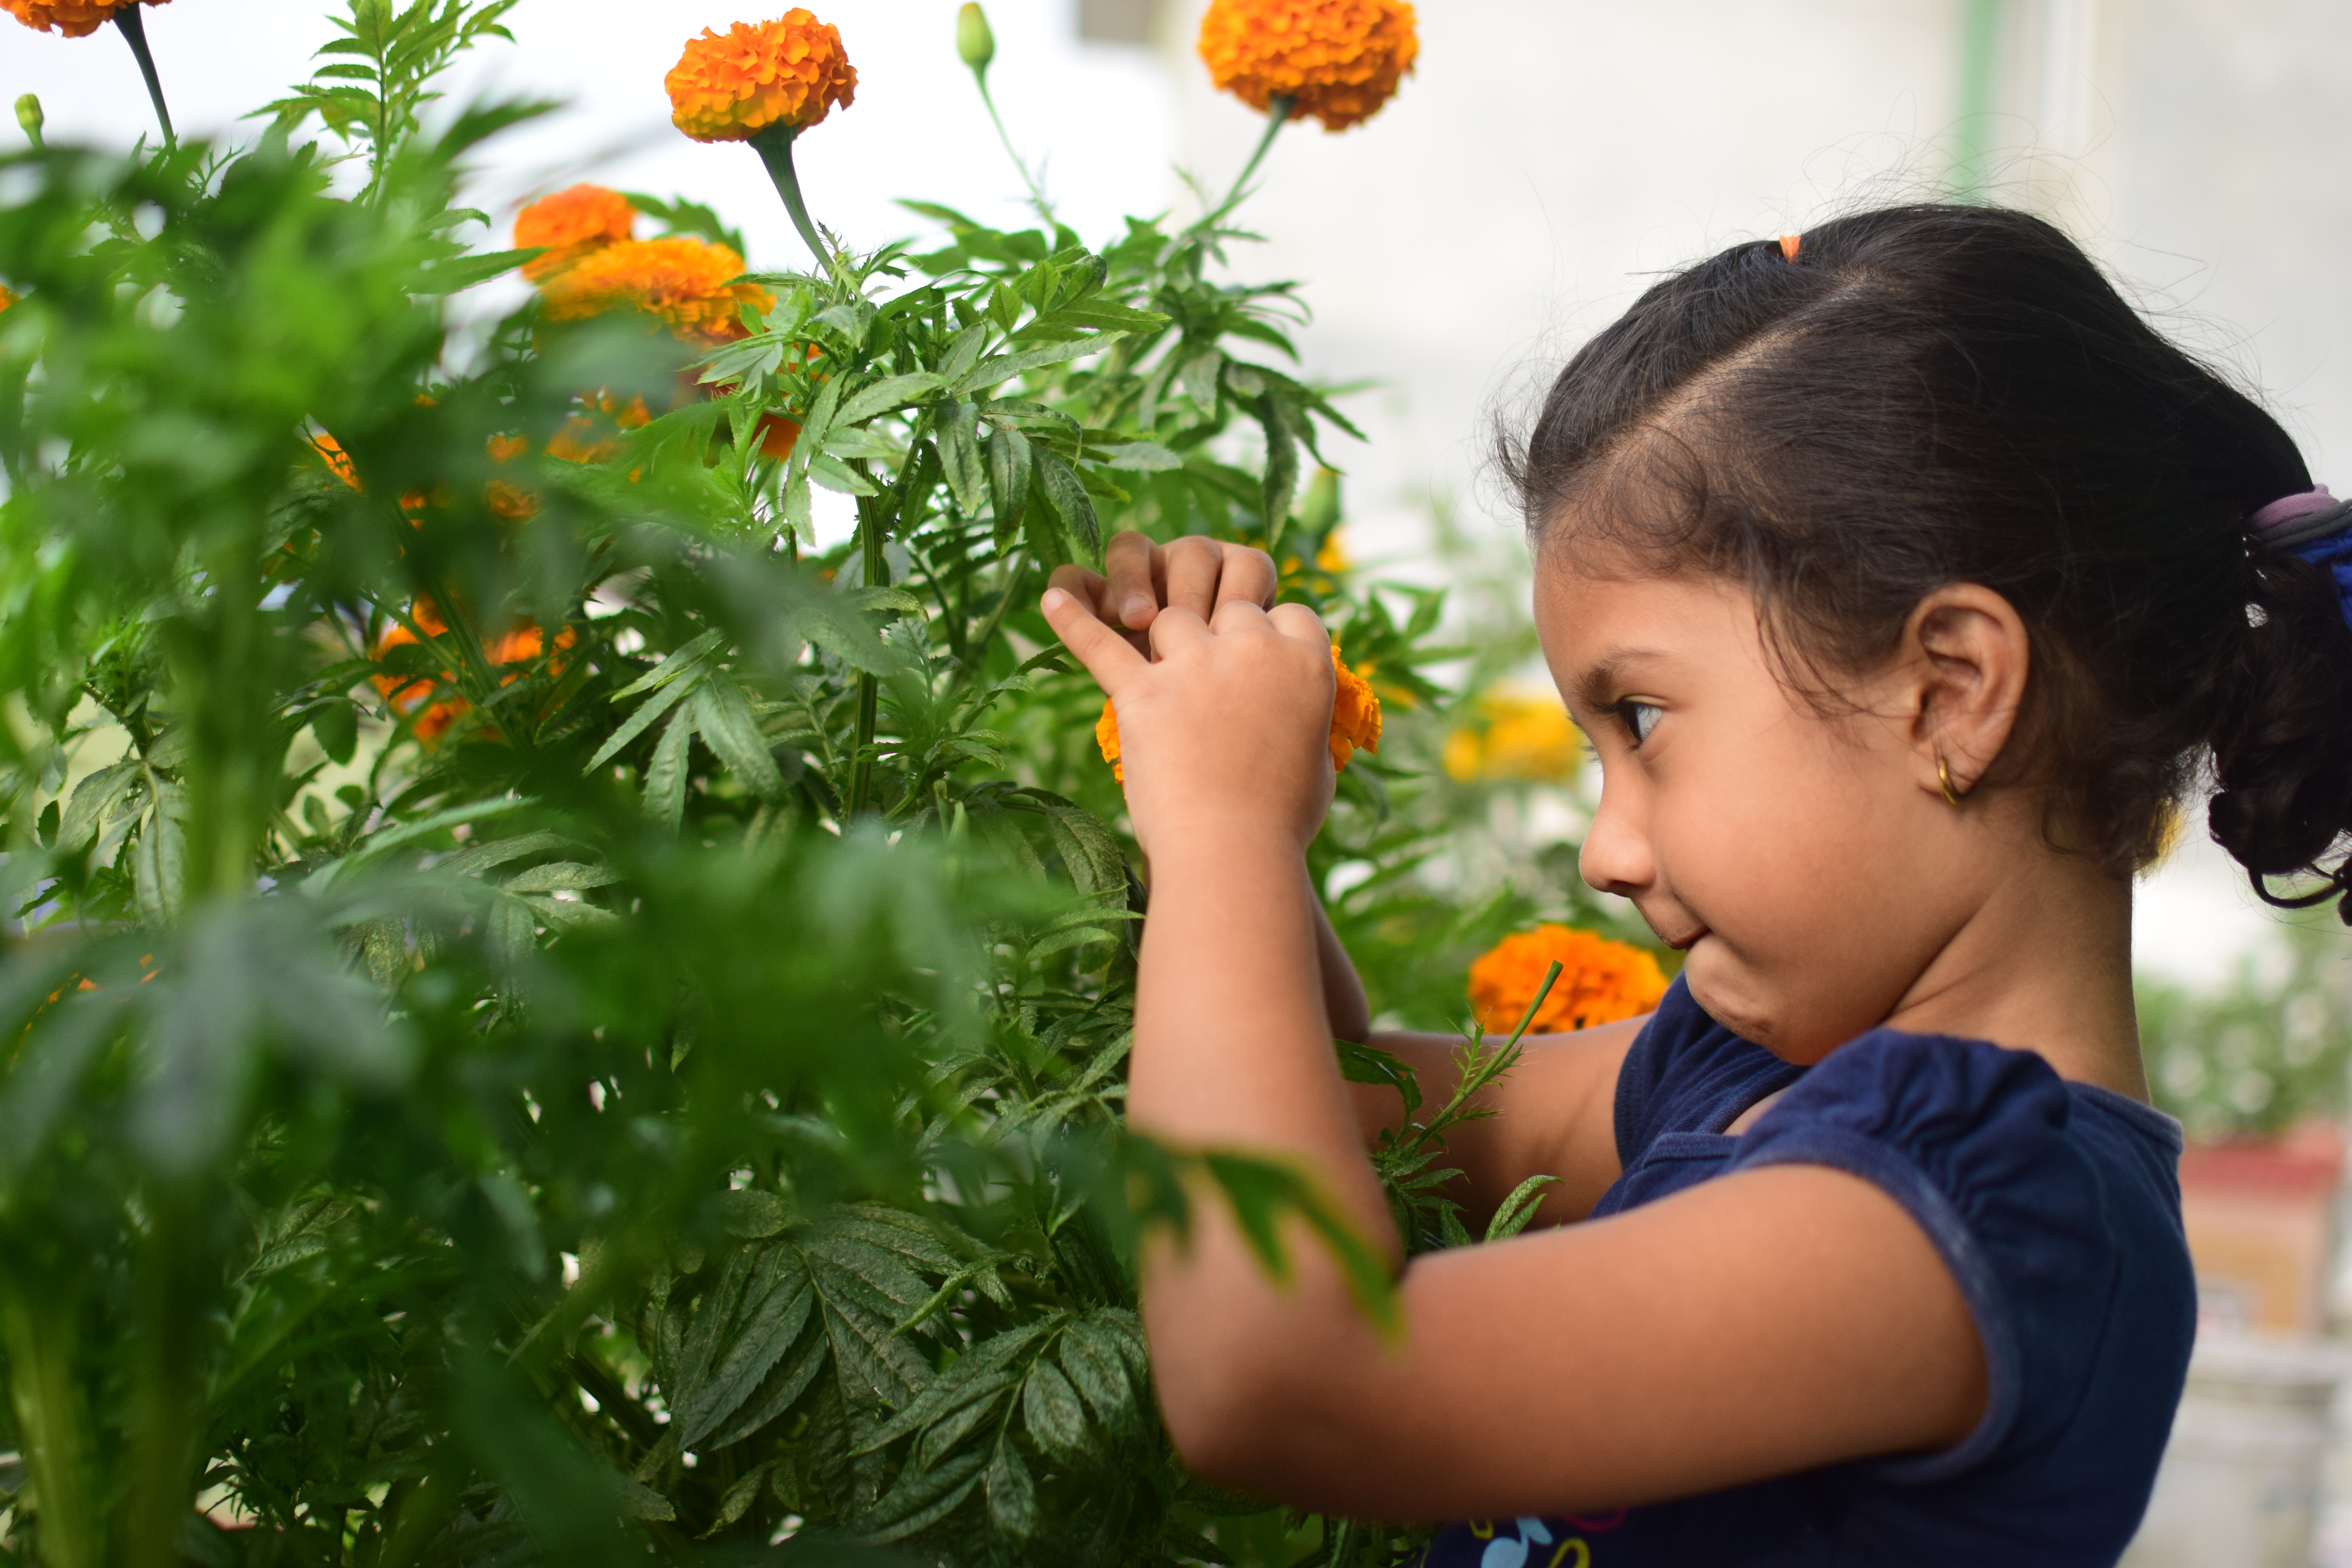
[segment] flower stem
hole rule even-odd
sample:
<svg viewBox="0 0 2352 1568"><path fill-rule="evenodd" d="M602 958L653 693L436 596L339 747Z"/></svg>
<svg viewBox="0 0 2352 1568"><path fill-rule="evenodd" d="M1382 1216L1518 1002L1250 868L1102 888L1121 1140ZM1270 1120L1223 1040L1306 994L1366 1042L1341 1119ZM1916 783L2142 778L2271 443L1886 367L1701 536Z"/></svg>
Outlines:
<svg viewBox="0 0 2352 1568"><path fill-rule="evenodd" d="M751 136L751 143L760 154L798 232L818 261L831 270L835 259L814 225L805 207L792 155L792 144L802 128L775 122Z"/></svg>
<svg viewBox="0 0 2352 1568"><path fill-rule="evenodd" d="M135 0L114 12L112 19L128 43L139 66L166 143L175 142L175 136L156 69L144 33L142 5Z"/></svg>
<svg viewBox="0 0 2352 1568"><path fill-rule="evenodd" d="M1209 227L1227 215L1243 198L1249 181L1266 156L1277 134L1289 119L1295 104L1294 98L1279 94L1269 97L1267 108L1267 126L1255 150L1223 200L1194 226L1196 229Z"/></svg>
<svg viewBox="0 0 2352 1568"><path fill-rule="evenodd" d="M1029 193L1031 205L1047 225L1052 226L1056 221L1051 205L1041 185L1014 148L987 86L984 69L975 68L974 75L979 91L1003 148L1020 174Z"/></svg>

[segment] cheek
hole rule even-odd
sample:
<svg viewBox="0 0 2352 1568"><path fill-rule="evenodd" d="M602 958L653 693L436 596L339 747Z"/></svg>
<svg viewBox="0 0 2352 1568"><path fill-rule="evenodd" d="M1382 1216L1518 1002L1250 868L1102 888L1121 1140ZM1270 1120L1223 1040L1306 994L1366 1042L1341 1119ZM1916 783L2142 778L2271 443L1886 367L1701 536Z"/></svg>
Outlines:
<svg viewBox="0 0 2352 1568"><path fill-rule="evenodd" d="M1710 763L1710 789L1662 791L1654 830L1659 867L1675 896L1712 934L1692 952L1687 968L1694 994L1720 1021L1763 1045L1797 1055L1834 1046L1885 1016L1934 947L1931 915L1916 894L1928 868L1917 864L1919 837L1904 792L1863 752L1800 743L1769 733Z"/></svg>

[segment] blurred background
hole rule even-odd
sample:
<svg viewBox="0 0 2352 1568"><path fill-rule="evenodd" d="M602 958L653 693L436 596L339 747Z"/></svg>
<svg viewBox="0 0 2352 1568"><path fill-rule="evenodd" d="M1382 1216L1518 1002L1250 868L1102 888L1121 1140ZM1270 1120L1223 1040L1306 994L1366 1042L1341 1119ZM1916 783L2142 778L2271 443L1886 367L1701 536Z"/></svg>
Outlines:
<svg viewBox="0 0 2352 1568"><path fill-rule="evenodd" d="M1350 552L1402 581L1457 584L1456 618L1485 650L1479 677L1536 691L1515 522L1484 468L1494 420L1524 409L1569 352L1662 271L1731 242L1797 230L1839 210L1894 199L1955 196L2022 205L2065 226L2168 330L2259 390L2300 440L2317 477L2352 486L2352 159L2340 84L2352 76L2352 7L2331 0L1433 0L1420 8L1420 68L1388 110L1352 132L1286 132L1244 215L1265 236L1233 257L1239 276L1302 279L1316 318L1301 337L1307 373L1339 386L1370 442L1341 453ZM2143 884L2136 956L2158 1097L2199 1136L2183 1173L2210 1322L2315 1342L2352 1320L2352 1284L2340 1261L2346 1073L2352 1058L2352 944L2332 917L2289 922L2260 905L2194 823ZM991 79L1013 139L1084 238L1108 239L1124 213L1196 210L1186 172L1220 191L1244 163L1264 122L1211 88L1191 48L1203 0L991 0L999 51ZM740 0L525 0L509 19L519 45L481 50L453 92L547 97L564 108L489 149L478 192L499 242L518 202L578 178L708 202L746 229L754 268L804 260L750 150L693 144L670 128L660 78L692 31L772 13ZM951 47L955 0L827 0L861 78L856 102L803 139L797 156L813 212L861 247L921 230L893 195L944 201L993 223L1019 219L1023 191ZM322 0L180 0L148 10L147 27L183 133L254 135L236 117L300 77L331 32ZM52 139L125 147L151 121L131 55L111 31L73 41L0 28L0 92L41 94ZM1557 764L1486 799L1490 878L1563 874L1541 851L1579 833L1591 782ZM2333 1372L2208 1370L2209 1397L2310 1415L2247 1475L2315 1477ZM2304 1562L2314 1503L2301 1480L2229 1505L2267 1509L2267 1536L2137 1549L2146 1562ZM2352 1563L2352 1529L2322 1530L2320 1549Z"/></svg>

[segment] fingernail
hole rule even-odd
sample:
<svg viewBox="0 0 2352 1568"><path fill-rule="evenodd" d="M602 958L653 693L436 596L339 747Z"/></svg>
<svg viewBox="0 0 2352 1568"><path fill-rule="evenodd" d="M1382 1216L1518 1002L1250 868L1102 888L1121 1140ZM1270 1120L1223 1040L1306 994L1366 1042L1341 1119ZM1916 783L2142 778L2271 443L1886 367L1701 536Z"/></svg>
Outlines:
<svg viewBox="0 0 2352 1568"><path fill-rule="evenodd" d="M1052 587L1042 597L1042 609L1049 615L1058 611L1070 602L1071 597L1063 588Z"/></svg>
<svg viewBox="0 0 2352 1568"><path fill-rule="evenodd" d="M1137 626L1148 622L1156 607L1153 601L1148 596L1138 595L1129 597L1124 604L1122 609L1122 618L1131 626Z"/></svg>

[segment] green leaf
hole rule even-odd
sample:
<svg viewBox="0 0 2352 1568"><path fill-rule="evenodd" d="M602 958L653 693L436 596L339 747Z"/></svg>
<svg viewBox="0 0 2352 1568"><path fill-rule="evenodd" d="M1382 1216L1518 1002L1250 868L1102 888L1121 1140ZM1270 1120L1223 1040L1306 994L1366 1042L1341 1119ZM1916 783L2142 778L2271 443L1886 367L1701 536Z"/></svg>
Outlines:
<svg viewBox="0 0 2352 1568"><path fill-rule="evenodd" d="M940 374L920 372L886 377L862 389L843 404L829 424L855 426L883 412L920 401L940 390L945 384Z"/></svg>
<svg viewBox="0 0 2352 1568"><path fill-rule="evenodd" d="M968 514L977 512L983 500L985 478L977 431L977 411L974 405L959 397L941 405L935 423L936 439L945 479L957 506Z"/></svg>
<svg viewBox="0 0 2352 1568"><path fill-rule="evenodd" d="M654 696L639 706L593 755L583 768L583 773L593 773L604 766L669 710L696 692L709 670L698 662L680 676L656 690ZM630 689L645 685L642 680ZM714 639L718 633L706 634Z"/></svg>
<svg viewBox="0 0 2352 1568"><path fill-rule="evenodd" d="M1040 1358L1031 1369L1023 1392L1023 1417L1029 1431L1045 1451L1065 1457L1076 1457L1086 1452L1087 1421L1079 1397L1067 1378L1052 1363Z"/></svg>
<svg viewBox="0 0 2352 1568"><path fill-rule="evenodd" d="M679 678L721 643L724 636L723 630L715 628L700 635L674 650L645 675L613 694L615 700L655 689Z"/></svg>
<svg viewBox="0 0 2352 1568"><path fill-rule="evenodd" d="M769 747L739 686L725 674L715 672L700 685L695 698L696 724L707 745L745 785L762 800L773 800L782 794L785 784Z"/></svg>
<svg viewBox="0 0 2352 1568"><path fill-rule="evenodd" d="M1010 1442L1000 1442L986 1472L985 1485L990 1518L999 1530L1024 1541L1037 1531L1038 1521L1034 1488L1025 1464Z"/></svg>
<svg viewBox="0 0 2352 1568"><path fill-rule="evenodd" d="M1136 441L1097 447L1094 455L1114 468L1145 471L1163 471L1182 468L1182 458L1163 446L1150 441Z"/></svg>
<svg viewBox="0 0 2352 1568"><path fill-rule="evenodd" d="M650 818L676 829L683 818L689 743L696 730L696 704L682 704L664 729L646 772L643 794L644 812Z"/></svg>
<svg viewBox="0 0 2352 1568"><path fill-rule="evenodd" d="M814 481L837 492L854 496L869 497L880 494L880 489L828 452L821 452L809 458L808 474Z"/></svg>
<svg viewBox="0 0 2352 1568"><path fill-rule="evenodd" d="M1092 501L1077 476L1061 458L1040 445L1033 447L1034 471L1038 488L1054 510L1076 559L1088 563L1099 561L1101 553L1100 526Z"/></svg>
<svg viewBox="0 0 2352 1568"><path fill-rule="evenodd" d="M958 398L994 386L1028 372L1080 358L1106 348L1116 333L1105 333L1075 341L1054 343L987 358L951 387Z"/></svg>
<svg viewBox="0 0 2352 1568"><path fill-rule="evenodd" d="M504 890L513 894L554 892L560 890L583 890L610 885L622 879L619 874L608 868L572 861L546 862L520 873L504 884Z"/></svg>
<svg viewBox="0 0 2352 1568"><path fill-rule="evenodd" d="M329 760L339 765L348 763L355 753L358 741L358 714L356 707L347 700L334 700L322 704L310 712L310 726L313 736Z"/></svg>
<svg viewBox="0 0 2352 1568"><path fill-rule="evenodd" d="M1509 1238L1521 1233L1533 1219L1544 1187L1560 1181L1557 1176L1539 1174L1528 1177L1516 1187L1496 1212L1487 1227L1484 1239L1490 1242Z"/></svg>
<svg viewBox="0 0 2352 1568"><path fill-rule="evenodd" d="M986 445L987 481L994 516L993 539L1000 554L1010 547L1028 500L1034 458L1027 437L1009 424L994 424Z"/></svg>

